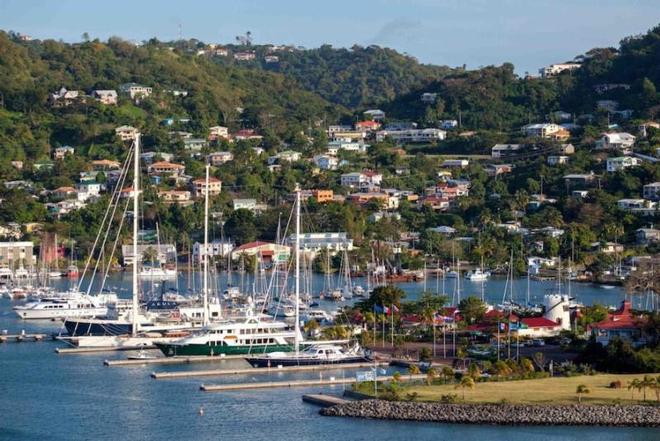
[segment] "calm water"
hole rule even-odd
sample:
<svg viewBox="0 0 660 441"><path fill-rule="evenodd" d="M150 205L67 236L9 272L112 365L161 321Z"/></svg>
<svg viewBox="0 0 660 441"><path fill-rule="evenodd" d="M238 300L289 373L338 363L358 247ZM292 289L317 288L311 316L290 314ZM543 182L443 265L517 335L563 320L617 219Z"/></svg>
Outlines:
<svg viewBox="0 0 660 441"><path fill-rule="evenodd" d="M235 360L192 366L174 366L104 367L101 362L107 358L122 358L126 354L58 355L53 351L60 343L48 341L39 343L0 344L0 440L61 440L84 439L107 440L165 440L169 439L196 440L238 439L365 440L425 439L498 440L514 441L541 440L548 441L597 439L601 441L654 440L660 438L660 431L652 429L556 427L502 427L409 423L328 418L318 416L318 407L302 403L301 394L308 392L341 392L341 388L305 388L234 392L204 393L197 390L201 382L213 383L255 381L251 376L219 378L210 377L179 380L153 380L148 376L152 371L201 369L205 367L237 366L245 362ZM49 322L22 322L14 318L9 299L0 299L0 329L53 332L59 324ZM623 297L619 290L604 290L583 285L575 288L583 302L617 303ZM487 298L501 299L503 281L488 282ZM281 374L275 374L269 379L312 378L319 374ZM337 377L352 376L355 372L338 370L323 373ZM110 284L120 286L129 280L116 276ZM421 290L422 284L408 284L406 290ZM553 285L534 283L534 287L542 290ZM203 404L206 414L200 417L197 411Z"/></svg>

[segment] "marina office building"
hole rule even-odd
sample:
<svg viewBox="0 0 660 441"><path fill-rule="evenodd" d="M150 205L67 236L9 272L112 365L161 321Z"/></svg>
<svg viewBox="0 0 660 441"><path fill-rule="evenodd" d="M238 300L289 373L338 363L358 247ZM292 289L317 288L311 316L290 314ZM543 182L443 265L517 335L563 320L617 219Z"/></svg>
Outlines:
<svg viewBox="0 0 660 441"><path fill-rule="evenodd" d="M22 264L26 267L33 266L36 262L36 258L34 255L33 247L33 242L24 241L22 242L0 242L0 267L8 267L10 268L17 267Z"/></svg>

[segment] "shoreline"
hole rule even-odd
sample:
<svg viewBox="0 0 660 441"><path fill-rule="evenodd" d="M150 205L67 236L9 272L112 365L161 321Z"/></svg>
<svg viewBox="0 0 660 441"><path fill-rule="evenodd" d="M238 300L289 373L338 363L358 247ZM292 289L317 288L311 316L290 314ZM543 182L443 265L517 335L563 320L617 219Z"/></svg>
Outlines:
<svg viewBox="0 0 660 441"><path fill-rule="evenodd" d="M354 401L322 409L319 413L324 416L347 417L375 419L463 424L499 425L528 425L561 426L567 425L584 426L656 427L660 427L660 407L653 405L590 405L586 404L566 405L527 405L505 404L450 404L422 402L388 401L370 399L361 401Z"/></svg>

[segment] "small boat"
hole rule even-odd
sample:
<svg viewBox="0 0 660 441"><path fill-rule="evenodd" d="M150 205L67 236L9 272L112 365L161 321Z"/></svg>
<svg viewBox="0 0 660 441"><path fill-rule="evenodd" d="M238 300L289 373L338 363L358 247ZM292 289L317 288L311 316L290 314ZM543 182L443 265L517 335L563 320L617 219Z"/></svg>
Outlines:
<svg viewBox="0 0 660 441"><path fill-rule="evenodd" d="M66 277L72 279L77 279L79 276L79 270L77 266L75 265L71 265L67 268L66 273Z"/></svg>
<svg viewBox="0 0 660 441"><path fill-rule="evenodd" d="M486 271L485 272L478 268L473 271L468 272L465 276L465 280L466 279L473 282L478 281L483 281L487 280L490 276L490 272Z"/></svg>
<svg viewBox="0 0 660 441"><path fill-rule="evenodd" d="M158 266L147 266L143 267L139 274L139 278L153 279L157 280L170 279L176 278L177 273L176 270L162 267Z"/></svg>
<svg viewBox="0 0 660 441"><path fill-rule="evenodd" d="M144 347L142 347L138 352L137 354L131 355L128 356L127 359L132 360L149 360L156 359L157 357L150 353L146 351Z"/></svg>
<svg viewBox="0 0 660 441"><path fill-rule="evenodd" d="M354 347L347 349L337 345L319 343L311 346L299 353L291 352L286 353L282 352L274 352L260 356L246 357L246 361L255 367L296 366L357 363L368 362L369 359L357 343Z"/></svg>
<svg viewBox="0 0 660 441"><path fill-rule="evenodd" d="M357 285L353 287L353 294L356 296L361 297L365 295L366 294L366 290L361 286Z"/></svg>

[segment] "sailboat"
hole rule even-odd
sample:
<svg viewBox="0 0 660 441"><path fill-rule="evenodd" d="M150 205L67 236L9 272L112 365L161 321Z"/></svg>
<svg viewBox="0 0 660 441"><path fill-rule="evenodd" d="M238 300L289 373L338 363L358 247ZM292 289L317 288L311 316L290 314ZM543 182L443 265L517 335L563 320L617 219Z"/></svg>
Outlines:
<svg viewBox="0 0 660 441"><path fill-rule="evenodd" d="M368 361L358 344L347 351L341 347L330 342L320 342L310 345L301 352L300 348L302 341L300 331L300 323L299 308L297 307L295 313L295 320L294 327L295 336L293 352L272 352L259 356L246 357L246 361L256 367L308 365L354 363ZM296 188L296 221L295 244L295 304L299 306L300 292L300 223L301 207L300 189Z"/></svg>

